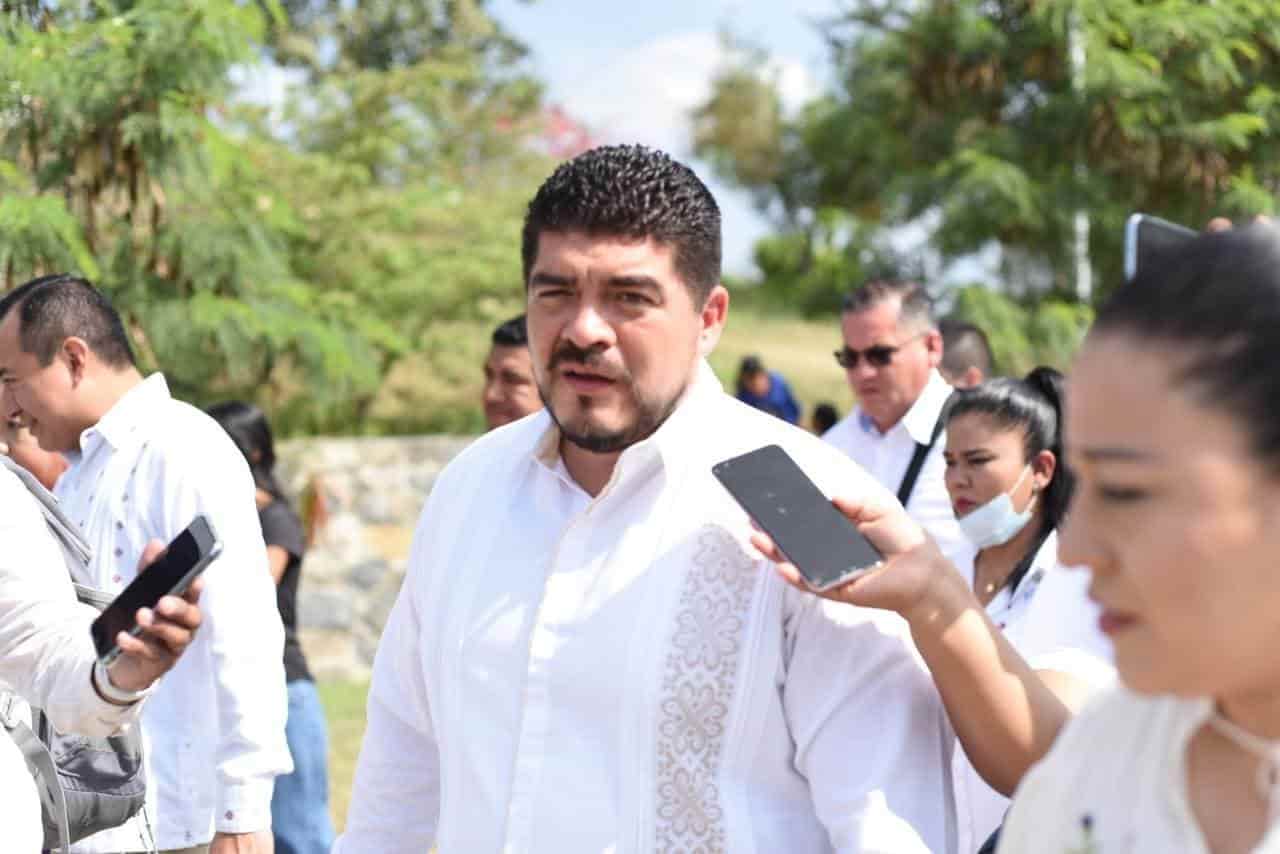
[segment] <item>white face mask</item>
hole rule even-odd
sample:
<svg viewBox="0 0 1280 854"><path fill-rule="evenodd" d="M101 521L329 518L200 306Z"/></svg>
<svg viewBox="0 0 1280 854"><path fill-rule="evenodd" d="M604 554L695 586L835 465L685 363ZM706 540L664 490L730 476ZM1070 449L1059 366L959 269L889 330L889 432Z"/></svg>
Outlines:
<svg viewBox="0 0 1280 854"><path fill-rule="evenodd" d="M1001 493L957 520L964 535L978 550L1005 544L1015 537L1031 520L1036 502L1034 494L1023 512L1015 511L1010 493L1016 491L1030 469L1028 465L1008 493Z"/></svg>

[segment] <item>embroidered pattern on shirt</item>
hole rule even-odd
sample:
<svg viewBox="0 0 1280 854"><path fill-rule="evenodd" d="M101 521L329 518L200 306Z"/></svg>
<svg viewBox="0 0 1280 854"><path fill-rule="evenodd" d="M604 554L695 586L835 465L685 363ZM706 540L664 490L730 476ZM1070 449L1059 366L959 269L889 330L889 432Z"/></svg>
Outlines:
<svg viewBox="0 0 1280 854"><path fill-rule="evenodd" d="M670 854L707 854L724 851L727 845L717 779L752 595L758 577L757 562L724 528L709 526L698 533L696 550L680 596L663 671L657 735L657 818L655 834L656 850Z"/></svg>

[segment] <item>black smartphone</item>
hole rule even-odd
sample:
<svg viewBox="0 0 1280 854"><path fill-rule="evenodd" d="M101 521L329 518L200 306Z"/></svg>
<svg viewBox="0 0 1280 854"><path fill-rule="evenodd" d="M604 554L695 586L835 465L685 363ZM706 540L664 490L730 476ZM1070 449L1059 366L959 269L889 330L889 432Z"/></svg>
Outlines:
<svg viewBox="0 0 1280 854"><path fill-rule="evenodd" d="M153 608L164 595L181 595L221 552L222 546L206 516L198 515L192 523L176 537L154 562L139 574L103 611L92 624L91 633L99 659L108 666L121 654L115 640L121 630L136 636L141 631L134 618L140 607Z"/></svg>
<svg viewBox="0 0 1280 854"><path fill-rule="evenodd" d="M1196 236L1198 232L1186 227L1144 213L1133 213L1126 222L1124 241L1124 276L1126 281L1132 280L1141 269L1145 269L1158 257Z"/></svg>
<svg viewBox="0 0 1280 854"><path fill-rule="evenodd" d="M780 446L769 445L743 455L726 460L713 466L713 474L798 569L810 587L816 590L825 590L850 580L882 560L882 555L829 500Z"/></svg>

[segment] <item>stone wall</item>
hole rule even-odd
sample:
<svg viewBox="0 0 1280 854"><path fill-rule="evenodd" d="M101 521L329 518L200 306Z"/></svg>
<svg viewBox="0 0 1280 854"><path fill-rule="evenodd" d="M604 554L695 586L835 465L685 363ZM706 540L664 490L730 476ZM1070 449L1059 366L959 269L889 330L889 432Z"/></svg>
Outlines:
<svg viewBox="0 0 1280 854"><path fill-rule="evenodd" d="M396 438L328 438L291 440L278 443L278 476L291 498L298 499L309 485L318 486L328 518L308 552L303 565L298 601L300 637L310 665L318 679L367 679L380 633L402 583L414 526L437 474L449 460L471 441L470 437L429 436Z"/></svg>

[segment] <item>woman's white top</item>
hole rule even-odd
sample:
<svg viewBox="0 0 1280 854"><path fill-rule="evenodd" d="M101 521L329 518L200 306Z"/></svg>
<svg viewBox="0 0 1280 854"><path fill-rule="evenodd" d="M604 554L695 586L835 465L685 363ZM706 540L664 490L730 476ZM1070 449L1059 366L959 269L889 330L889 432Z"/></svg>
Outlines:
<svg viewBox="0 0 1280 854"><path fill-rule="evenodd" d="M1019 788L1001 839L999 854L1101 854L1210 854L1191 809L1187 788L1186 752L1190 738L1208 719L1213 708L1210 700L1141 696L1120 688L1090 705L1066 727L1045 759L1032 769ZM1280 853L1280 822L1275 822L1253 850L1254 854Z"/></svg>
<svg viewBox="0 0 1280 854"><path fill-rule="evenodd" d="M1002 589L986 607L988 615L1002 629L1007 639L1034 670L1064 673L1098 689L1110 686L1114 680L1111 644L1098 628L1098 606L1087 598L1088 571L1065 568L1057 559L1057 536L1055 531L1044 541L1027 572L1015 589ZM952 756L952 774L959 825L958 838L960 854L973 854L1000 824L1010 801L983 781L957 739ZM973 561L959 567L972 588L974 575Z"/></svg>

